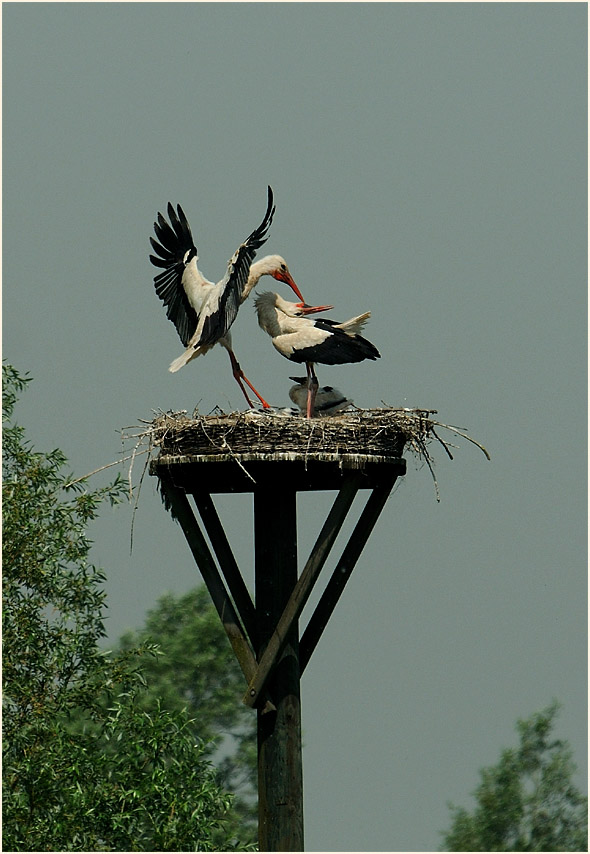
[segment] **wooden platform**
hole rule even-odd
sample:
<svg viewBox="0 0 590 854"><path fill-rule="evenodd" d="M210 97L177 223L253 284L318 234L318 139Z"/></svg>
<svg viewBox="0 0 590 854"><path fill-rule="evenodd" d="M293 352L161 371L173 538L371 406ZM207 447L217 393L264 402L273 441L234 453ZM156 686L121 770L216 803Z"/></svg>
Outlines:
<svg viewBox="0 0 590 854"><path fill-rule="evenodd" d="M161 456L150 464L150 473L160 478L165 477L189 494L204 491L210 494L251 492L274 483L279 487L283 483L288 482L294 491L306 491L337 490L342 486L346 473L353 469L362 472L359 489L373 489L382 481L384 474L391 471L400 476L405 474L406 464L403 458L370 458L359 455L344 455L331 459L316 455L293 455L284 460L252 454L248 456L244 455Z"/></svg>

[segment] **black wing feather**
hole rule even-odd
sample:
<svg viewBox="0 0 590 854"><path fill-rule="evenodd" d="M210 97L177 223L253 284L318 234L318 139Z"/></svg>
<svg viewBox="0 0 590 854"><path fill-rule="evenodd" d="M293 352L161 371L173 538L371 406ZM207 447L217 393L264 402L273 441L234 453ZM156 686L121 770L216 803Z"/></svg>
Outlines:
<svg viewBox="0 0 590 854"><path fill-rule="evenodd" d="M182 278L186 266L198 253L193 241L190 226L180 205L177 205L177 213L169 201L167 208L170 224L159 211L154 226L157 242L152 236L149 240L156 254L149 256L152 264L164 270L154 278L155 292L167 308L167 318L172 321L185 347L194 333L198 320L197 314L189 301L182 284Z"/></svg>
<svg viewBox="0 0 590 854"><path fill-rule="evenodd" d="M263 221L248 237L241 245L232 259L233 264L232 269L228 271L228 289L235 289L240 298L249 275L250 267L256 255L256 251L265 243L268 237L268 233L275 211L272 188L268 185L267 209ZM237 305L241 304L238 299Z"/></svg>
<svg viewBox="0 0 590 854"><path fill-rule="evenodd" d="M307 362L315 362L323 364L341 364L361 362L366 359L375 360L380 357L380 353L372 343L360 335L351 336L341 330L331 328L331 324L317 319L315 323L318 328L325 329L331 333L321 344L294 351L289 357L291 361L302 363Z"/></svg>

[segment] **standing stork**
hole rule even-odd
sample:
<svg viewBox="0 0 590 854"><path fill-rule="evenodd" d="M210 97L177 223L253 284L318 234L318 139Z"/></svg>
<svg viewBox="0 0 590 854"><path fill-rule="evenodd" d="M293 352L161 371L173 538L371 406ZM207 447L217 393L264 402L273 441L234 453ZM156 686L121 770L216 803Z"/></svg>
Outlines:
<svg viewBox="0 0 590 854"><path fill-rule="evenodd" d="M169 370L174 373L190 361L208 352L217 342L228 351L233 374L250 407L252 403L243 384L246 383L266 409L268 405L244 374L234 353L229 330L237 315L240 306L263 275L269 275L289 285L303 303L303 298L282 257L277 255L267 256L252 264L257 249L265 243L275 210L272 190L269 185L267 210L262 223L238 248L230 260L224 277L216 284L206 279L197 266L198 255L187 219L181 206L177 204L177 212L169 202L167 210L170 223L160 212L154 226L157 239L149 238L157 256L150 255L151 264L164 269L154 279L156 293L167 308L167 317L173 322L186 351L171 363Z"/></svg>
<svg viewBox="0 0 590 854"><path fill-rule="evenodd" d="M307 364L307 398L306 417L311 418L319 385L313 363L338 364L358 362L368 359L375 360L381 356L377 348L360 334L370 315L370 311L341 323L325 318L310 318L305 315L327 310L333 306L310 306L288 302L275 293L266 292L256 296L255 305L260 327L271 336L273 344L280 354L292 361Z"/></svg>

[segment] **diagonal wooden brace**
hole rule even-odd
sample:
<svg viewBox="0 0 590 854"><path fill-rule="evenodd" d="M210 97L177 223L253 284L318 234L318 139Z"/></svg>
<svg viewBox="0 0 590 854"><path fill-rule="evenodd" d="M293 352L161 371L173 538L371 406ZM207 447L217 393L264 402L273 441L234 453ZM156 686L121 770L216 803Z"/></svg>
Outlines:
<svg viewBox="0 0 590 854"><path fill-rule="evenodd" d="M254 677L257 667L256 660L222 580L184 491L161 477L160 484L174 516L178 521L182 528L190 548L214 603L227 635L247 682Z"/></svg>
<svg viewBox="0 0 590 854"><path fill-rule="evenodd" d="M207 492L195 492L193 496L202 521L206 530L228 587L253 649L257 642L257 626L256 611L250 594L243 579L211 497Z"/></svg>
<svg viewBox="0 0 590 854"><path fill-rule="evenodd" d="M337 565L300 640L300 668L302 674L313 652L364 547L391 492L398 474L391 474L384 483L373 490L366 504Z"/></svg>
<svg viewBox="0 0 590 854"><path fill-rule="evenodd" d="M363 475L359 472L353 471L346 477L302 573L296 583L274 631L261 657L256 671L251 680L243 701L248 706L256 705L272 670L281 654L292 626L298 619L310 595L359 488Z"/></svg>

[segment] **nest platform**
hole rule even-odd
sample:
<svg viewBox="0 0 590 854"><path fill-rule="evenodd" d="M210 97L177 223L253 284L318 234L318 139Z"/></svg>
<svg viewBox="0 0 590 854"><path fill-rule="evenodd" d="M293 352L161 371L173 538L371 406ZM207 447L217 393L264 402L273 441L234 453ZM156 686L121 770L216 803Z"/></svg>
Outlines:
<svg viewBox="0 0 590 854"><path fill-rule="evenodd" d="M421 455L426 453L426 444L434 428L429 411L402 409L349 410L329 417L308 419L298 416L252 411L189 416L183 413L160 414L151 424L152 443L159 448L158 456L150 462L150 475L167 478L186 492L205 491L210 493L254 491L257 484L289 482L297 491L340 489L346 471L354 470L362 472L361 488L375 488L386 474L404 475L407 467L402 454L407 446Z"/></svg>

